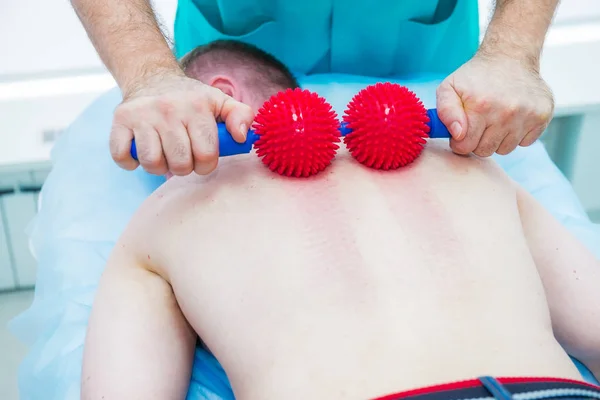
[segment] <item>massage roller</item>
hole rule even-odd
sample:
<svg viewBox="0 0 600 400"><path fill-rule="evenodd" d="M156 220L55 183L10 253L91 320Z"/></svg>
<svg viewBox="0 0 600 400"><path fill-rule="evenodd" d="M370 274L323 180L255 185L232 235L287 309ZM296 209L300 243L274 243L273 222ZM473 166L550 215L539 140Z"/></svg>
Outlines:
<svg viewBox="0 0 600 400"><path fill-rule="evenodd" d="M422 152L427 138L450 138L448 130L438 117L436 109L427 110L417 96L407 88L398 84L386 82L374 84L367 87L354 96L348 105L343 117L344 125L344 141L349 151L356 160L365 165L372 168L385 170L396 169L407 165L414 161Z"/></svg>
<svg viewBox="0 0 600 400"><path fill-rule="evenodd" d="M218 123L219 149L220 157L249 153L254 146L257 155L269 169L282 175L293 177L307 177L317 174L331 164L342 136L351 154L361 163L371 168L387 170L402 167L415 160L421 153L427 138L450 138L449 132L439 119L435 108L427 111L415 94L402 85L389 83L378 83L361 90L348 105L341 124L330 104L323 98L312 92L300 89L288 89L272 96L260 109L244 143L235 142L223 123ZM134 140L131 149L132 158L138 159Z"/></svg>

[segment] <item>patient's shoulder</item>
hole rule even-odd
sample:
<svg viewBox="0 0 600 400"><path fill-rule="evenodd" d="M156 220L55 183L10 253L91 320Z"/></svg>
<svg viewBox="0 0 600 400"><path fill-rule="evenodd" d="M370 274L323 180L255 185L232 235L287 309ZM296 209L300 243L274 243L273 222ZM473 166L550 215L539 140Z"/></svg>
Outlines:
<svg viewBox="0 0 600 400"><path fill-rule="evenodd" d="M435 191L445 198L453 196L482 196L509 192L512 187L510 180L492 159L458 156L451 151L447 141L430 140L419 159L408 166L396 171L380 171L368 168L360 164L342 147L329 167L315 176L308 178L293 178L283 177L269 170L254 153L220 159L218 168L208 176L193 175L172 178L155 191L142 205L128 227L129 235L135 237L139 251L152 259L160 259L169 248L176 254L181 243L189 246L192 240L196 243L206 240L213 240L213 236L225 229L239 229L243 226L255 226L262 221L269 220L272 225L286 224L286 220L309 205L313 213L334 208L346 199L357 198L365 199L365 195L378 197L415 196L417 191Z"/></svg>
<svg viewBox="0 0 600 400"><path fill-rule="evenodd" d="M238 213L242 219L242 212L252 212L255 218L257 213L267 212L277 205L298 197L309 198L316 202L322 202L325 195L332 192L348 195L364 195L375 181L388 185L391 191L413 187L416 182L421 186L436 186L446 184L461 188L468 186L508 184L510 180L494 161L473 156L460 156L452 153L447 140L430 140L420 158L408 166L396 171L380 171L368 168L358 163L343 147L339 149L335 159L329 167L315 176L308 178L297 178L283 177L269 170L254 153L222 158L216 170L207 176L192 174L186 177L174 177L157 189L143 204L132 223L138 225L142 235L160 236L184 228L188 223L202 224L212 220L217 214Z"/></svg>
<svg viewBox="0 0 600 400"><path fill-rule="evenodd" d="M196 217L217 212L223 213L245 209L268 208L278 201L285 201L301 193L303 198L308 196L318 201L325 193L337 191L348 183L357 194L363 193L373 180L389 182L390 187L412 186L415 181L434 186L443 183L506 185L512 186L509 178L493 159L474 156L461 156L453 153L446 140L430 140L420 157L413 163L399 170L383 171L368 168L357 162L343 145L338 151L336 157L328 168L316 175L308 178L283 177L269 170L254 153L222 158L217 169L209 175L203 176L192 174L186 177L175 177L168 181L155 192L145 205L152 218L169 221L192 214Z"/></svg>
<svg viewBox="0 0 600 400"><path fill-rule="evenodd" d="M155 271L158 266L156 262L164 258L164 251L171 239L176 236L187 211L187 207L193 196L193 187L189 178L172 178L155 190L140 206L129 221L116 246L125 248L145 266Z"/></svg>
<svg viewBox="0 0 600 400"><path fill-rule="evenodd" d="M431 165L444 165L449 172L454 173L458 173L477 170L505 175L503 171L495 161L490 157L482 158L472 154L468 155L459 155L453 152L446 139L433 139L428 141L426 146L419 161L428 167Z"/></svg>

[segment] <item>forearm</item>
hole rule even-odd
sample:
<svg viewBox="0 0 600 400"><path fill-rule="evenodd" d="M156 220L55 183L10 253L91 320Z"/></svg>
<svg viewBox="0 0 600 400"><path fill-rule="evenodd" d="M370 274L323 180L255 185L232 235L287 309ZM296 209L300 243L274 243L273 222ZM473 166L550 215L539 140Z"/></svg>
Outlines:
<svg viewBox="0 0 600 400"><path fill-rule="evenodd" d="M499 53L522 60L534 67L539 69L539 60L547 32L559 2L559 0L496 0L495 10L480 48L480 52L489 54Z"/></svg>
<svg viewBox="0 0 600 400"><path fill-rule="evenodd" d="M71 0L72 4L100 57L115 79L125 95L133 90L144 79L164 71L182 72L160 29L148 0Z"/></svg>

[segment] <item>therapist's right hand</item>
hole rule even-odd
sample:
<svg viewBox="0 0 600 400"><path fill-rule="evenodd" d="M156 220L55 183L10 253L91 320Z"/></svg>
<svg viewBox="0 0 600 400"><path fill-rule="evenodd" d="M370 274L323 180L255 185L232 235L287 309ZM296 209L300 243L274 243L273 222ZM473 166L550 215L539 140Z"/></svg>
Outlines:
<svg viewBox="0 0 600 400"><path fill-rule="evenodd" d="M241 143L245 141L248 129L254 120L254 113L250 107L235 100L218 89L186 76L181 72L170 72L157 74L136 83L134 87L124 91L123 102L115 109L110 138L110 151L115 162L125 170L135 170L140 164L150 174L163 175L169 172L178 176L184 176L194 172L201 175L209 174L216 168L219 155L217 121L222 120L235 141ZM138 161L132 158L130 151L133 137L135 139Z"/></svg>

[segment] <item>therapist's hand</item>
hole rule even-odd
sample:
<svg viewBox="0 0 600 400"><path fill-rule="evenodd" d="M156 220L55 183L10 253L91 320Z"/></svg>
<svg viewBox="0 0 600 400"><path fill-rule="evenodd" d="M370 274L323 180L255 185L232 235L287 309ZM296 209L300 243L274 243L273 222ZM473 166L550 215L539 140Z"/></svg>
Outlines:
<svg viewBox="0 0 600 400"><path fill-rule="evenodd" d="M188 77L181 72L169 71L146 78L124 91L124 100L115 110L110 139L110 148L113 159L121 167L128 170L134 170L140 164L149 173L159 175L170 173L180 176L187 175L194 171L198 174L206 175L216 168L218 161L218 134L216 120L223 120L232 136L238 142L244 142L249 128L254 118L254 113L250 107L226 95L220 90ZM135 138L138 160L134 160L130 155L131 141Z"/></svg>
<svg viewBox="0 0 600 400"><path fill-rule="evenodd" d="M524 61L501 54L485 54L479 53L444 80L437 90L437 106L439 118L448 128L452 137L450 141L451 148L455 153L464 155L472 153L482 157L490 156L495 153L504 155L510 153L518 146L529 146L539 138L551 120L554 109L553 96L548 86L539 75L537 66L531 65Z"/></svg>

